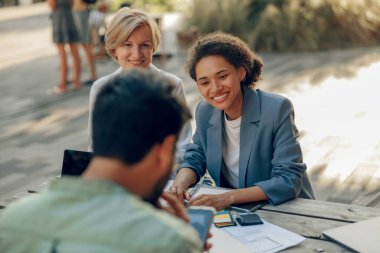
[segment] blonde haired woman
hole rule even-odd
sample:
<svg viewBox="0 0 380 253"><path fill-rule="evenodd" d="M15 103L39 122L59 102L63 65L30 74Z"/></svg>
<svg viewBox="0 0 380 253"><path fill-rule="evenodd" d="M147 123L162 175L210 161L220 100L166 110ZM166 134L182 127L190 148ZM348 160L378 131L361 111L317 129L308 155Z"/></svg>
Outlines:
<svg viewBox="0 0 380 253"><path fill-rule="evenodd" d="M145 69L165 78L176 86L174 93L185 102L185 97L182 80L178 77L165 71L159 69L152 64L153 55L160 43L160 31L155 21L145 12L138 10L125 7L117 11L107 28L105 45L107 52L120 66L116 71L97 80L91 88L89 109L89 120L88 129L90 137L90 141L89 150L92 151L92 129L91 131L92 119L91 115L96 96L99 91L109 79L125 70L136 68ZM185 145L190 142L192 132L190 122L187 122L183 128L177 144L176 162L180 162L182 159Z"/></svg>

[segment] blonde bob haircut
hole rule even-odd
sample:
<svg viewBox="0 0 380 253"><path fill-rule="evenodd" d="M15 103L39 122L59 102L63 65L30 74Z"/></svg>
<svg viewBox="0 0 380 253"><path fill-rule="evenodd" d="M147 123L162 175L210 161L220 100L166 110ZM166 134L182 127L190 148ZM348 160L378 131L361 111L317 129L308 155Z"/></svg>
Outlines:
<svg viewBox="0 0 380 253"><path fill-rule="evenodd" d="M156 51L160 43L160 39L161 35L158 27L156 22L146 13L140 10L132 9L127 7L123 7L116 12L109 25L105 36L105 47L109 55L114 58L116 48L125 43L125 42L132 32L137 28L143 25L148 25L152 33L153 54Z"/></svg>

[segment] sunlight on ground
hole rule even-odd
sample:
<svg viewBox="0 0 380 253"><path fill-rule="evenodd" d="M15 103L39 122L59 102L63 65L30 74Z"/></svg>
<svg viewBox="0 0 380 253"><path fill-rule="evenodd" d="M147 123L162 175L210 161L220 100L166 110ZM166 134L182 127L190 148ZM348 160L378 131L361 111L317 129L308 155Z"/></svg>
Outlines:
<svg viewBox="0 0 380 253"><path fill-rule="evenodd" d="M25 121L21 123L16 126L10 126L6 131L6 136L10 136L18 134L22 134L25 133L29 135L35 135L37 134L47 136L51 135L58 134L63 131L65 127L68 123L67 122L76 118L80 116L87 116L88 112L88 105L74 109L70 108L64 109L59 109L54 111L45 117L37 120L35 119L29 121Z"/></svg>
<svg viewBox="0 0 380 253"><path fill-rule="evenodd" d="M296 111L296 121L300 131L306 133L301 139L302 147L306 150L304 159L310 169L321 163L328 164L323 174L328 178L333 178L343 181L356 169L360 163L365 163L374 151L376 146L380 143L380 119L379 121L380 110L379 93L380 89L378 81L380 70L380 63L376 63L358 70L356 77L349 79L343 79L329 78L319 85L314 87L304 82L302 89L290 91L287 95L293 101ZM380 178L380 169L378 164L378 168L374 176Z"/></svg>
<svg viewBox="0 0 380 253"><path fill-rule="evenodd" d="M46 28L42 30L30 31L20 31L16 32L2 33L2 36L0 38L0 44L5 46L9 49L0 56L0 70L9 68L17 65L26 63L34 61L37 58L49 56L54 56L58 54L55 47L51 40L51 28ZM25 36L29 36L31 38L40 37L42 32L44 36L40 40L20 41L18 39L21 35Z"/></svg>
<svg viewBox="0 0 380 253"><path fill-rule="evenodd" d="M50 10L46 1L43 3L35 3L32 5L24 5L12 6L8 6L5 8L0 8L0 22L3 21L8 21L12 19L24 18L27 17L31 16L44 14Z"/></svg>

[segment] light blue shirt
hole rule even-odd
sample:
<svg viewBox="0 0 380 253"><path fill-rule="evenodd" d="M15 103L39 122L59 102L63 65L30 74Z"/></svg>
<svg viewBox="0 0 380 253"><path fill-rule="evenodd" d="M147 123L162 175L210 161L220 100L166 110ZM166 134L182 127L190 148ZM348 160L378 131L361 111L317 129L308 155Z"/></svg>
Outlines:
<svg viewBox="0 0 380 253"><path fill-rule="evenodd" d="M18 253L71 252L96 253L137 252L141 253L156 252L174 253L181 252L202 252L201 243L195 231L191 226L143 201L120 186L107 181L86 180L81 178L73 178L68 177L54 180L45 192L21 200L9 206L0 216L0 253Z"/></svg>

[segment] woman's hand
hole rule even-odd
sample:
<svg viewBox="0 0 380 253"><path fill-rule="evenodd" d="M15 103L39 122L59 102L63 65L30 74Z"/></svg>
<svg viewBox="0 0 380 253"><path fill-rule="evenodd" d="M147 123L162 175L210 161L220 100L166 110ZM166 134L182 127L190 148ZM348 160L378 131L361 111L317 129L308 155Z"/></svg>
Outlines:
<svg viewBox="0 0 380 253"><path fill-rule="evenodd" d="M184 200L190 200L190 195L186 188L178 183L176 186L175 181L171 187L169 187L169 193L170 193L176 197L180 203L184 203Z"/></svg>
<svg viewBox="0 0 380 253"><path fill-rule="evenodd" d="M229 196L225 193L223 194L203 194L194 198L189 201L189 206L211 206L215 208L218 211L222 210L230 206Z"/></svg>
<svg viewBox="0 0 380 253"><path fill-rule="evenodd" d="M161 195L161 198L166 201L168 205L166 206L160 206L160 208L181 219L187 223L189 222L189 217L185 208L183 204L182 205L183 202L178 201L178 199L172 194L171 194L167 192L163 192Z"/></svg>
<svg viewBox="0 0 380 253"><path fill-rule="evenodd" d="M193 170L189 168L181 168L177 174L175 179L172 185L169 189L168 191L178 198L178 200L182 203L184 203L184 200L190 200L190 195L187 191L188 187L196 183L197 176Z"/></svg>
<svg viewBox="0 0 380 253"><path fill-rule="evenodd" d="M190 200L189 205L198 206L212 206L218 211L225 209L225 208L237 203L245 203L259 201L263 200L267 200L268 198L262 189L258 186L253 186L251 187L231 190L222 194L204 194L196 197Z"/></svg>

